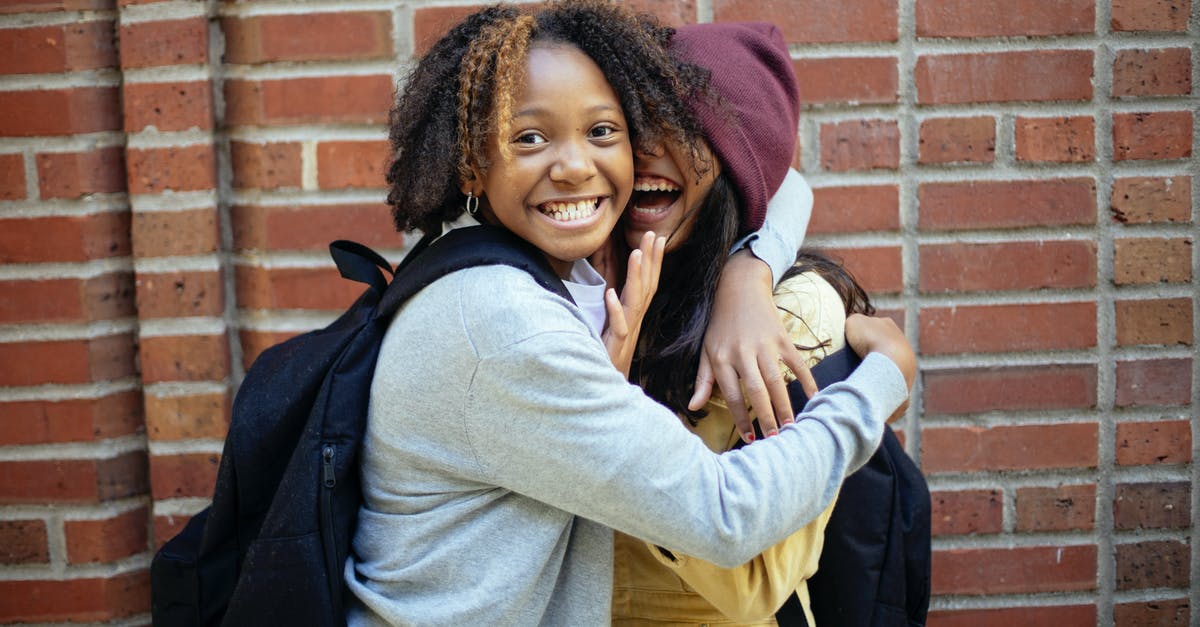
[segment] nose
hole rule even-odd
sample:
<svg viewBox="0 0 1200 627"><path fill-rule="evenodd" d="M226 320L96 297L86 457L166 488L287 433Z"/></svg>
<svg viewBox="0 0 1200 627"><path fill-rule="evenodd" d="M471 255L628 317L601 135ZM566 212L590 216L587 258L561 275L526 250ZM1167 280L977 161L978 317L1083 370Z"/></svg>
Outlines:
<svg viewBox="0 0 1200 627"><path fill-rule="evenodd" d="M558 149L554 163L551 168L550 177L552 181L573 185L577 185L590 179L597 174L597 168L589 150L590 146L585 142L577 142L573 141L564 143Z"/></svg>

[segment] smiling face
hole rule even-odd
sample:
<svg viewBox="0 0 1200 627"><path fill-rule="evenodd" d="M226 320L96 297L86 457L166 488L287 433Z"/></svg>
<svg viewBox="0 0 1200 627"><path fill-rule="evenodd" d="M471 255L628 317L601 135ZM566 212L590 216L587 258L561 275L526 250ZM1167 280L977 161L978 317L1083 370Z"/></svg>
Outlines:
<svg viewBox="0 0 1200 627"><path fill-rule="evenodd" d="M687 147L668 142L665 148L658 148L652 151L639 151L635 156L635 180L632 201L623 221L625 240L633 248L647 230L652 230L658 234L668 235L667 252L679 247L689 236L701 205L720 172L720 165L707 146L702 144L699 149L698 160L707 164L702 174L697 174Z"/></svg>
<svg viewBox="0 0 1200 627"><path fill-rule="evenodd" d="M609 236L629 198L633 182L632 148L620 102L597 65L581 51L567 44L534 43L527 54L524 88L514 97L511 120L504 136L494 135L489 142L487 171L473 182L464 183L463 189L481 197L481 211L488 222L499 223L544 252L559 276L565 276L573 262L594 253Z"/></svg>

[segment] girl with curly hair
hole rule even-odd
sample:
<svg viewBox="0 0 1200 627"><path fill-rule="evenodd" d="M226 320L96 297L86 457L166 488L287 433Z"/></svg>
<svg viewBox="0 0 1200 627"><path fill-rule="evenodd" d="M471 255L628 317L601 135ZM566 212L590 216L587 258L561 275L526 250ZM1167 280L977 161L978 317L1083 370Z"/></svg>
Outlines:
<svg viewBox="0 0 1200 627"><path fill-rule="evenodd" d="M662 50L671 32L604 1L571 0L524 11L504 4L474 13L444 36L416 66L392 112L391 203L398 228L436 231L470 207L482 221L503 227L540 249L579 305L541 288L528 273L505 266L477 266L442 277L408 301L392 320L380 350L360 464L364 498L344 578L355 599L348 618L351 624L604 624L610 619L613 528L684 553L734 567L783 537L824 510L845 473L861 465L875 448L886 417L907 398L912 350L893 328L865 321L851 343L868 356L853 378L817 394L805 413L775 436L738 453L716 455L683 427L673 413L642 393L611 361L628 352L634 333L601 336L605 286L584 259L606 241L633 191L633 150L666 141L691 147L699 133L683 104L696 87ZM663 240L650 235L640 239L620 302L609 292L608 316L637 328L661 260ZM803 482L789 480L798 467L806 475Z"/></svg>

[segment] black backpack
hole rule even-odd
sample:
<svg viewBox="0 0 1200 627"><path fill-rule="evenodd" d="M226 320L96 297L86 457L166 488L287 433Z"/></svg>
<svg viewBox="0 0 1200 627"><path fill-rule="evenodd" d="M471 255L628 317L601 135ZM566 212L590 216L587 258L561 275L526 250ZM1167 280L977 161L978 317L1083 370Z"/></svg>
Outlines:
<svg viewBox="0 0 1200 627"><path fill-rule="evenodd" d="M527 270L543 287L570 300L567 290L538 250L503 229L484 225L458 228L435 240L428 234L399 265L389 286L383 271L392 272L385 259L362 245L343 241L331 243L330 251L343 277L368 284L368 290L330 326L292 338L263 352L247 372L237 394L211 506L194 516L182 531L157 551L151 566L152 618L154 625L341 625L345 623L343 569L349 552L361 497L357 459L365 429L370 387L381 343L392 316L409 297L448 273L472 266L503 264Z"/></svg>
<svg viewBox="0 0 1200 627"><path fill-rule="evenodd" d="M816 627L924 627L930 599L931 555L931 495L921 471L903 449L892 429L886 426L881 445L864 466L845 479L827 525L817 573L807 583ZM853 351L845 347L822 360L811 370L820 387L845 379L861 361ZM776 614L778 624L785 627L808 626L799 600L794 593ZM807 400L797 381L788 385L793 407L800 412Z"/></svg>

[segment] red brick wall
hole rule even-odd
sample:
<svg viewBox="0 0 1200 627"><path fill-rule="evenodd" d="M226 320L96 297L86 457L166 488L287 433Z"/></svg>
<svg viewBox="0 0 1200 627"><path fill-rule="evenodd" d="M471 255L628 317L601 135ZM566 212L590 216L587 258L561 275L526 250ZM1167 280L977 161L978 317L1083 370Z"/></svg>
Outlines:
<svg viewBox="0 0 1200 627"><path fill-rule="evenodd" d="M798 164L817 190L809 241L841 255L920 349L922 373L916 401L902 425L907 446L928 475L934 498L933 625L1187 625L1200 594L1191 583L1200 563L1191 550L1198 470L1192 465L1200 384L1194 341L1197 330L1196 155L1197 10L1189 0L645 0L631 3L674 22L758 19L777 22L790 42L805 104ZM334 272L323 247L334 237L357 238L399 260L404 245L382 205L386 113L397 76L446 24L475 6L462 2L186 2L32 0L0 3L0 386L0 622L148 622L149 557L209 496L234 390L247 363L270 343L329 320L356 292Z"/></svg>

